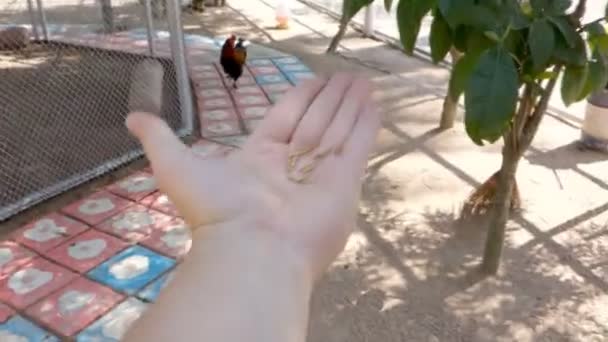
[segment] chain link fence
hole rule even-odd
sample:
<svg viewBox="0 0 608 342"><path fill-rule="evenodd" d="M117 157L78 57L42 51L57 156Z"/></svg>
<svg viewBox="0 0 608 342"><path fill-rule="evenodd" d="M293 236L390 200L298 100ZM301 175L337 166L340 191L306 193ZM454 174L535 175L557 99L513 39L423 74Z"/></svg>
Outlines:
<svg viewBox="0 0 608 342"><path fill-rule="evenodd" d="M191 101L184 60L171 47L181 47L173 41L181 38L181 31L161 36L154 34L153 26L179 28L179 19L167 22L166 0L31 0L11 0L0 3L0 221L41 201L107 172L142 155L139 145L126 129L124 122L130 104L151 101L136 88L150 87L163 99L153 106L179 135L187 134L191 128L191 104L183 105L187 101ZM152 72L159 81L158 85L143 84L155 77L134 78L134 72L140 65L150 65L150 61L160 69ZM179 7L175 6L173 13L179 17ZM150 50L150 41L156 48Z"/></svg>

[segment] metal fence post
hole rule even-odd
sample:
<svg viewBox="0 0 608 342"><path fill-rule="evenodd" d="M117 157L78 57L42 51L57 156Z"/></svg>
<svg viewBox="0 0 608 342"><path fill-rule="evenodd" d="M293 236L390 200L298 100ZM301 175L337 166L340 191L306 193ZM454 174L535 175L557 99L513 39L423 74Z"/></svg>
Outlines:
<svg viewBox="0 0 608 342"><path fill-rule="evenodd" d="M38 12L41 24L43 35L45 41L48 41L48 33L47 22L45 12L43 7L42 0L36 0L37 5L38 9Z"/></svg>
<svg viewBox="0 0 608 342"><path fill-rule="evenodd" d="M181 22L181 7L177 0L167 0L167 18L169 26L170 38L170 44L173 60L175 64L178 89L182 113L182 127L187 133L191 133L193 129L194 118L193 113L192 96L187 68L185 54L184 39Z"/></svg>
<svg viewBox="0 0 608 342"><path fill-rule="evenodd" d="M34 36L35 40L39 41L39 35L37 26L37 22L34 11L34 7L32 1L33 0L27 0L28 12L30 17L31 25L31 29Z"/></svg>
<svg viewBox="0 0 608 342"><path fill-rule="evenodd" d="M365 8L365 16L364 27L364 31L367 36L372 36L374 32L374 18L373 3L372 3Z"/></svg>
<svg viewBox="0 0 608 342"><path fill-rule="evenodd" d="M155 38L153 20L151 4L151 0L145 0L144 2L145 10L145 14L147 30L147 36L150 56L155 56L156 52L154 38Z"/></svg>

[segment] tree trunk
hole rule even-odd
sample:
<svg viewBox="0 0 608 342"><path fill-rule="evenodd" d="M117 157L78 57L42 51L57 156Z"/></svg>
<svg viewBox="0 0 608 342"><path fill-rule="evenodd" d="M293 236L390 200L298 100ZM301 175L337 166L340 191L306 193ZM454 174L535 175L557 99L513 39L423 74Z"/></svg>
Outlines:
<svg viewBox="0 0 608 342"><path fill-rule="evenodd" d="M107 33L111 33L114 32L114 23L113 10L111 0L101 0L101 5L102 19L104 27L104 31Z"/></svg>
<svg viewBox="0 0 608 342"><path fill-rule="evenodd" d="M443 108L441 116L439 128L443 130L448 129L453 127L456 118L459 98L454 99L449 92L444 99ZM462 56L462 54L456 48L452 47L450 50L450 53L452 61L452 65L455 65Z"/></svg>
<svg viewBox="0 0 608 342"><path fill-rule="evenodd" d="M348 22L349 20L347 19L345 14L343 13L341 18L338 32L336 34L332 39L328 48L326 52L329 53L335 53L340 42L344 36L348 27Z"/></svg>
<svg viewBox="0 0 608 342"><path fill-rule="evenodd" d="M511 139L505 139L505 145L503 148L503 155L501 168L499 174L497 189L494 199L493 208L490 220L490 224L487 235L481 268L483 272L489 275L493 275L497 273L499 267L504 241L506 225L508 221L509 217L511 203L512 191L515 181L515 177L521 154L514 150Z"/></svg>

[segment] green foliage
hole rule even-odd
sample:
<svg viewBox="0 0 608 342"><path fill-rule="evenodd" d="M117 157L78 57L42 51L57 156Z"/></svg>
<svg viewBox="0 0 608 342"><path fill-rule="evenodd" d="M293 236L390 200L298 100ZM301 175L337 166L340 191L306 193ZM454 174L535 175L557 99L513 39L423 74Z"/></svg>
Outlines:
<svg viewBox="0 0 608 342"><path fill-rule="evenodd" d="M467 83L465 101L465 123L467 133L476 144L482 145L482 140L494 142L501 137L506 126L513 116L518 94L518 74L512 58L505 49L500 46L496 46L484 52L479 58Z"/></svg>
<svg viewBox="0 0 608 342"><path fill-rule="evenodd" d="M437 12L434 17L431 27L430 38L431 55L434 63L438 63L439 61L443 60L449 51L453 44L452 39L452 34L449 26L441 14L442 13Z"/></svg>
<svg viewBox="0 0 608 342"><path fill-rule="evenodd" d="M432 59L436 63L444 59L452 45L465 55L453 67L449 88L450 95L454 99L463 94L465 98L465 124L468 135L475 143L494 142L509 130L518 109L518 95L525 84L532 85L538 95L547 96L541 89L547 80L558 78L560 74L551 70L560 65L564 71L561 93L563 101L568 105L581 100L594 91L605 86L608 81L608 34L602 23L596 22L579 27L578 20L571 18L567 10L572 7L573 0L399 0L397 18L402 43L406 52L411 55L418 37L422 20L429 12L433 12L430 41Z"/></svg>
<svg viewBox="0 0 608 342"><path fill-rule="evenodd" d="M435 6L436 0L400 0L397 9L397 22L399 30L401 42L402 42L404 49L407 54L412 55L414 50L416 41L421 27L421 22L424 17Z"/></svg>
<svg viewBox="0 0 608 342"><path fill-rule="evenodd" d="M343 0L343 10L342 15L346 17L345 18L346 22L350 21L361 9L371 4L375 0Z"/></svg>

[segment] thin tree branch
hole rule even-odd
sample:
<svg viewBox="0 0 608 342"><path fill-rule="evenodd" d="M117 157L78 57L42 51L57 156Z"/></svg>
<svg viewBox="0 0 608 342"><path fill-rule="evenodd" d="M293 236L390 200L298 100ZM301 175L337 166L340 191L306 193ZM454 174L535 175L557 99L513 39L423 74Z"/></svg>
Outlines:
<svg viewBox="0 0 608 342"><path fill-rule="evenodd" d="M586 0L580 0L575 10L572 15L575 20L580 23L580 21L583 17L586 11Z"/></svg>
<svg viewBox="0 0 608 342"><path fill-rule="evenodd" d="M550 79L545 88L541 98L532 115L523 128L522 134L519 143L521 151L527 150L536 134L540 123L546 111L552 93L557 81L557 76L561 71L562 65L560 64L554 65L553 72L557 75Z"/></svg>

